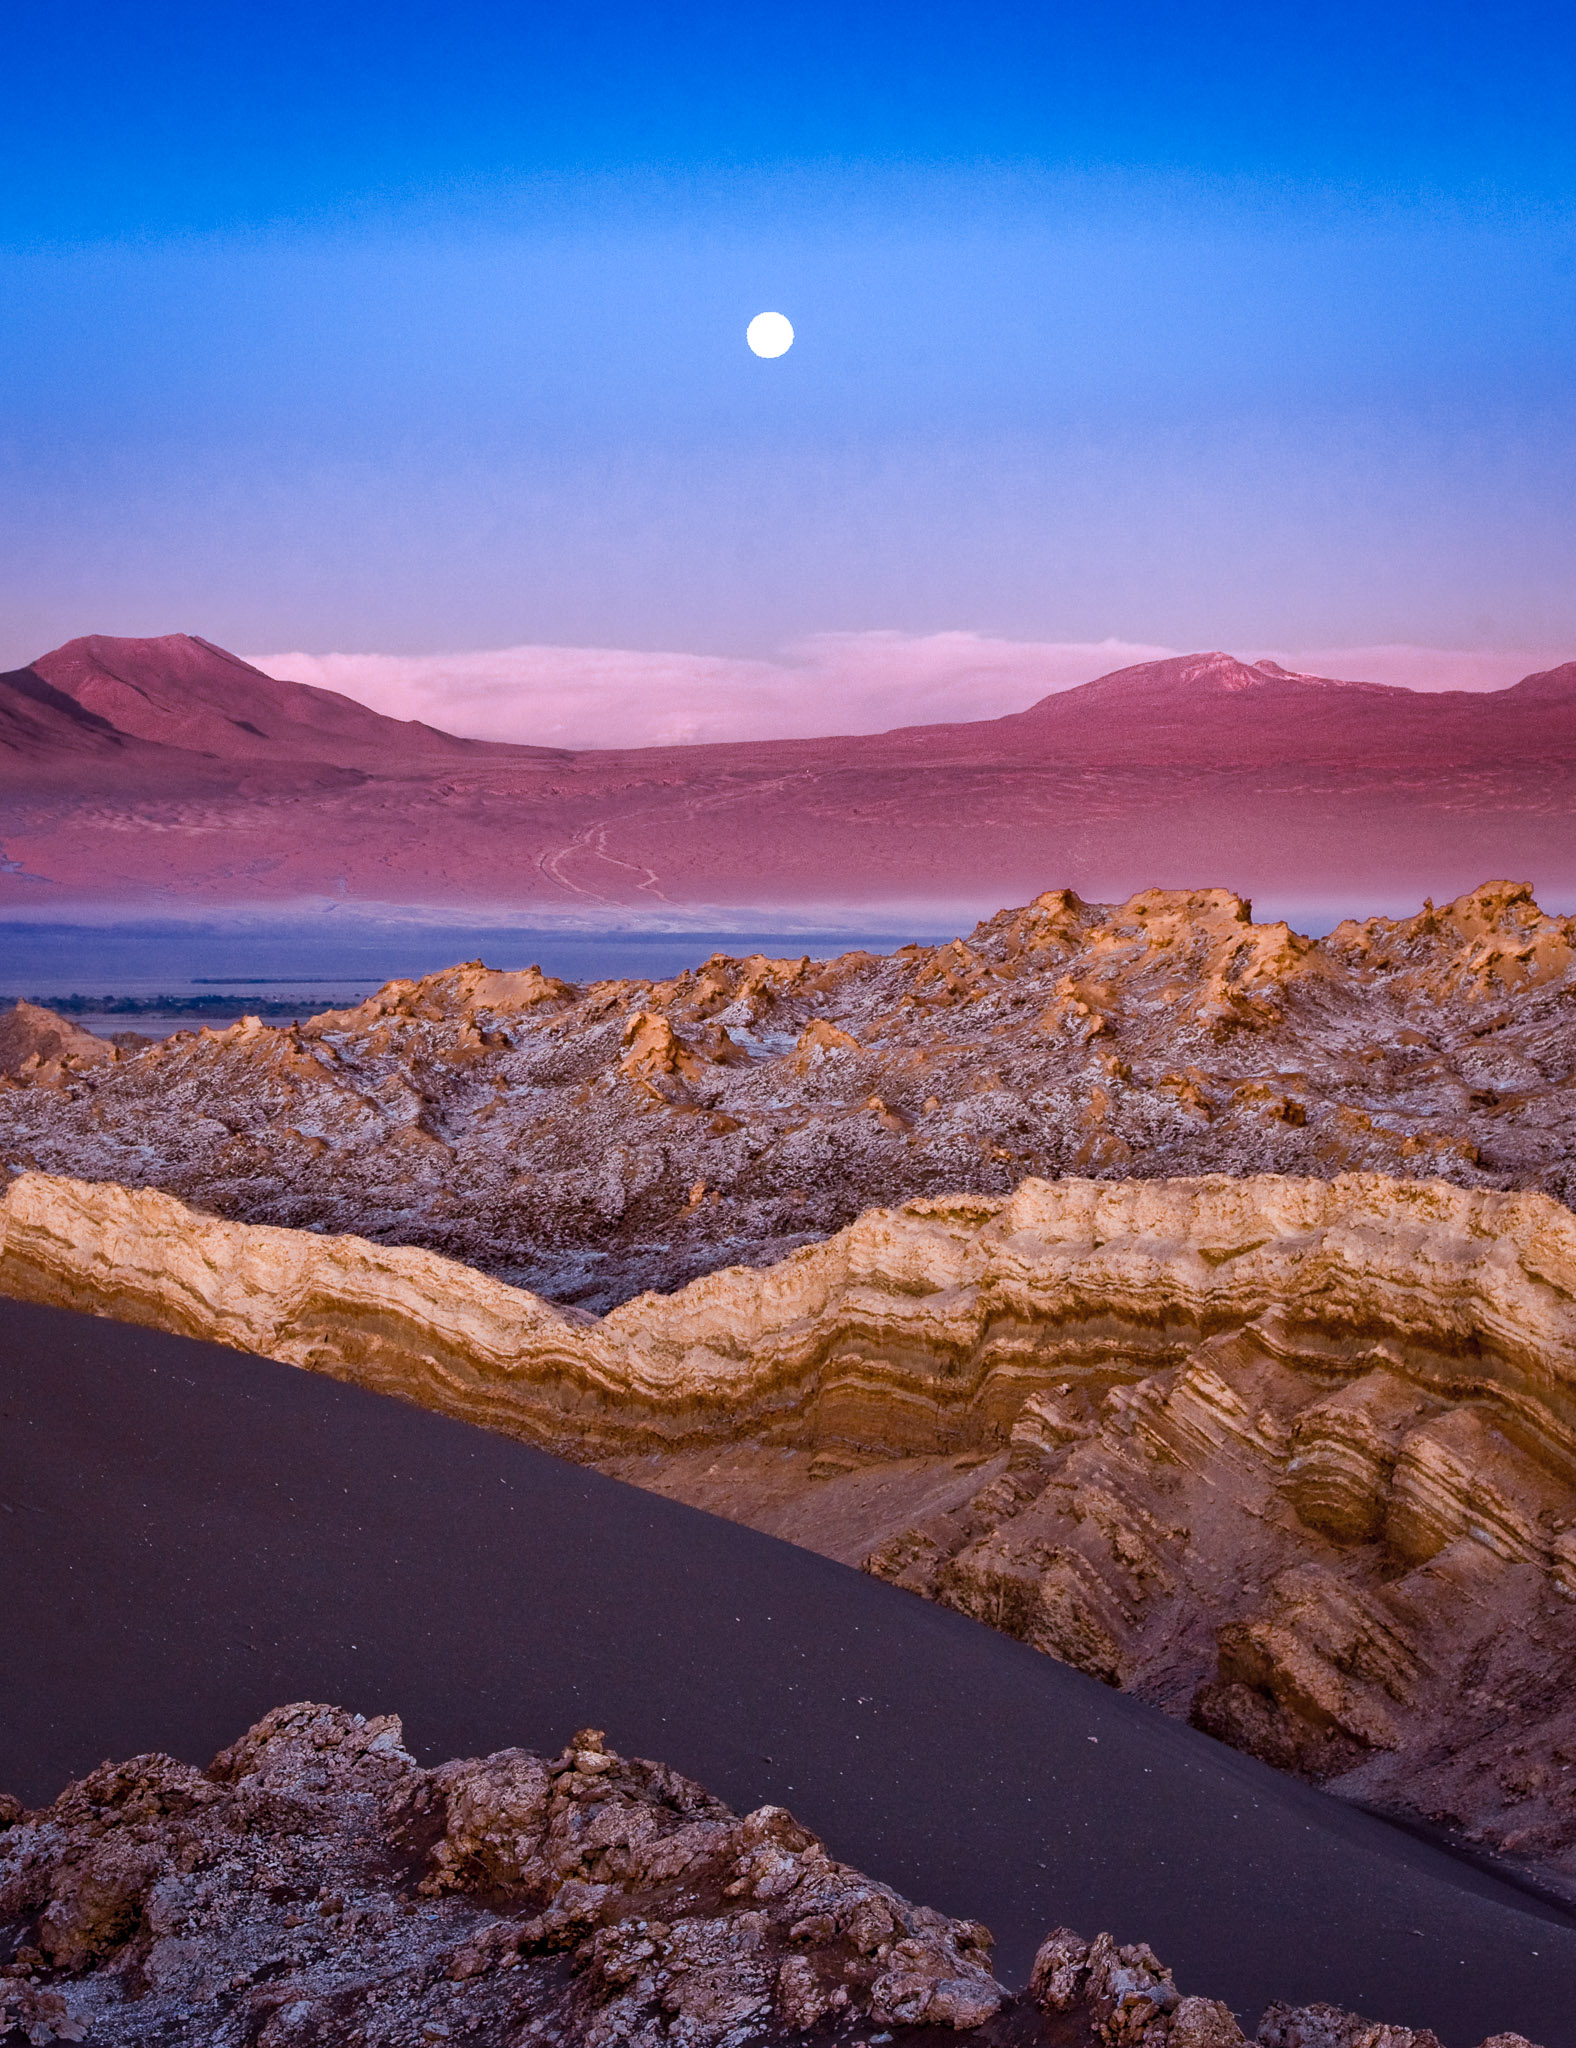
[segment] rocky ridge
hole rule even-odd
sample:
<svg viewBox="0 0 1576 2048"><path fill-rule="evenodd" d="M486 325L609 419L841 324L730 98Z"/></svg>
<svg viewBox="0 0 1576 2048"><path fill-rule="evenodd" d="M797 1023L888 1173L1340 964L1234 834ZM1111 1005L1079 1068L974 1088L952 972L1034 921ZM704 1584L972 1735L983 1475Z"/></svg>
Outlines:
<svg viewBox="0 0 1576 2048"><path fill-rule="evenodd" d="M115 1061L118 1052L115 1044L92 1033L54 1011L22 999L0 1016L0 1073L26 1083L39 1076L47 1085L67 1072L78 1073Z"/></svg>
<svg viewBox="0 0 1576 2048"><path fill-rule="evenodd" d="M518 1749L423 1770L404 1746L400 1720L301 1703L273 1711L202 1771L159 1754L104 1765L36 1813L0 1798L0 2040L141 2046L175 2039L204 2048L293 2048L325 2043L404 2048L440 2041L729 2048L746 2043L967 2040L1029 2048L1240 2048L1245 2036L1226 2005L1181 1993L1150 1949L1055 1929L1039 1951L1028 1991L1014 2000L989 1972L989 1930L914 1904L838 1861L780 1806L739 1815L666 1766L620 1757L597 1730L581 1730L553 1760ZM1254 2038L1266 2048L1440 2048L1431 2031L1374 2024L1328 2006L1270 2008ZM1532 2048L1521 2036L1503 2033L1483 2048Z"/></svg>
<svg viewBox="0 0 1576 2048"><path fill-rule="evenodd" d="M1117 907L1054 890L947 945L818 960L717 957L671 980L570 984L533 969L502 973L476 963L386 987L361 1006L275 1027L251 1019L142 1046L85 1045L69 1025L0 1024L0 1173L24 1169L162 1188L225 1216L432 1248L550 1298L598 1310L741 1260L763 1264L847 1224L869 1206L965 1188L1000 1196L1027 1177L1376 1172L1576 1198L1576 920L1544 915L1525 886L1497 882L1412 918L1344 924L1323 941L1252 919L1248 903L1224 890L1146 891Z"/></svg>
<svg viewBox="0 0 1576 2048"><path fill-rule="evenodd" d="M951 1195L880 1212L764 1271L736 1267L591 1319L430 1254L204 1217L164 1194L26 1175L0 1204L0 1291L215 1339L420 1401L820 1549L988 1622L1265 1758L1357 1799L1452 1830L1576 1898L1576 1217L1549 1198L1381 1178L1026 1182L1009 1198Z"/></svg>

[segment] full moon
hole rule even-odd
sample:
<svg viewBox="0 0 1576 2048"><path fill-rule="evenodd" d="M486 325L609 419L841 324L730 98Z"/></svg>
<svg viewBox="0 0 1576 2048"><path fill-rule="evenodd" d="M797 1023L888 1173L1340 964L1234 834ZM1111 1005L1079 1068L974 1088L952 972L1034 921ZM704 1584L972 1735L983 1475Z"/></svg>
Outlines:
<svg viewBox="0 0 1576 2048"><path fill-rule="evenodd" d="M794 339L794 328L785 316L775 311L765 311L755 316L748 324L746 338L749 347L759 358L780 358L791 346Z"/></svg>

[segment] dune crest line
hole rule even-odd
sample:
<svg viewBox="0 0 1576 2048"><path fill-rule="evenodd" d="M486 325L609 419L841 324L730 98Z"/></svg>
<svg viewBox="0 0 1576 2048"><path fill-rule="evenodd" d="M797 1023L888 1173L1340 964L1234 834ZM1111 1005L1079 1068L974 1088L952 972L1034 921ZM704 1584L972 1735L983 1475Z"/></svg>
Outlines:
<svg viewBox="0 0 1576 2048"><path fill-rule="evenodd" d="M643 1294L596 1320L428 1251L214 1218L165 1193L26 1173L0 1201L0 1292L222 1343L343 1379L500 1432L830 1555L1006 1632L1279 1767L1384 1810L1447 1828L1571 1902L1576 1895L1576 1325L1576 1216L1548 1197L1357 1173L1320 1181L1270 1175L1115 1182L1027 1179L1008 1197L956 1193L877 1210L771 1266L717 1269L670 1295Z"/></svg>

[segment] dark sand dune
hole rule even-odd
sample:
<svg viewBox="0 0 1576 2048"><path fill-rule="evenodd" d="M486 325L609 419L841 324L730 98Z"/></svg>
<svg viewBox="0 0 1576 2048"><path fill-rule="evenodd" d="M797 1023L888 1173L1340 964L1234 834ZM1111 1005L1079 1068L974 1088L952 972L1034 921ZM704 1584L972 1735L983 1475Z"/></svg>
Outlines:
<svg viewBox="0 0 1576 2048"><path fill-rule="evenodd" d="M287 1367L139 1329L5 1301L0 1311L0 1784L35 1802L102 1758L158 1747L199 1763L275 1703L306 1697L403 1714L414 1748L433 1760L519 1742L547 1751L588 1720L626 1751L666 1759L738 1806L780 1800L860 1867L950 1912L979 1915L998 1932L998 1972L1021 1983L1037 1939L1058 1922L1152 1942L1184 1987L1226 1998L1252 2021L1270 1998L1321 1999L1435 2030L1453 2048L1509 2027L1556 2048L1574 2038L1576 1922L1429 1846L1283 1778L983 1627L820 1558L465 1426Z"/></svg>

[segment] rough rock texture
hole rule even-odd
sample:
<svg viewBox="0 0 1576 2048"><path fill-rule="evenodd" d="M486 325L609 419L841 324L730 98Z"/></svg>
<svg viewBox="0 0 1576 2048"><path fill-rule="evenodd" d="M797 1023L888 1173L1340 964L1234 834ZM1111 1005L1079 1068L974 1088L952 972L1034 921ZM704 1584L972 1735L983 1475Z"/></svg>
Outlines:
<svg viewBox="0 0 1576 2048"><path fill-rule="evenodd" d="M57 1089L68 1076L116 1061L117 1047L48 1009L23 1000L16 1003L0 1017L0 1076Z"/></svg>
<svg viewBox="0 0 1576 2048"><path fill-rule="evenodd" d="M1227 2007L1203 1996L1184 1997L1149 1949L1055 1930L1038 1953L1028 1994L1014 2002L988 1970L989 1931L911 1903L834 1859L784 1808L766 1806L742 1817L666 1766L618 1757L595 1730L581 1731L553 1761L519 1749L423 1770L404 1748L400 1721L304 1703L275 1710L202 1772L157 1753L102 1767L35 1814L0 1800L0 2040L233 2048L339 2044L405 2048L453 2039L611 2048L620 2043L716 2048L749 2042L952 2039L1128 2048L1238 2048L1244 2037ZM1271 2008L1258 2039L1277 2048L1439 2048L1432 2033L1372 2025L1329 2007ZM1499 2035L1484 2048L1532 2048L1518 2036Z"/></svg>
<svg viewBox="0 0 1576 2048"><path fill-rule="evenodd" d="M163 1194L23 1176L0 1204L0 1289L235 1344L419 1400L832 1553L1024 1639L1274 1762L1356 1797L1454 1829L1576 1895L1576 1218L1549 1198L1357 1175L1324 1181L1027 1182L1008 1200L957 1195L881 1212L765 1271L737 1267L591 1320L430 1254L204 1218Z"/></svg>
<svg viewBox="0 0 1576 2048"><path fill-rule="evenodd" d="M1185 1363L1202 1388L1210 1441L1257 1432L1265 1452L1287 1457L1305 1522L1335 1537L1367 1528L1349 1496L1396 1473L1408 1503L1407 1544L1422 1555L1453 1496L1438 1475L1474 1455L1444 1438L1425 1456L1408 1433L1423 1415L1468 1402L1558 1468L1576 1459L1576 1217L1551 1199L1352 1174L1329 1182L1265 1176L1144 1182L1026 1181L1008 1198L959 1194L877 1211L770 1268L724 1268L667 1295L645 1294L598 1318L556 1305L432 1253L214 1218L159 1192L24 1174L0 1198L0 1292L144 1322L361 1381L581 1458L745 1440L877 1456L1013 1448L1054 1457L1087 1431L1064 1401L1083 1386L1127 1387ZM1215 1391L1202 1360L1242 1380L1260 1350L1285 1359L1321 1397L1297 1450ZM1538 1529L1557 1509L1540 1498L1535 1508L1473 1506L1506 1556L1556 1558Z"/></svg>
<svg viewBox="0 0 1576 2048"><path fill-rule="evenodd" d="M480 2035L484 2041L683 2042L686 2048L794 2032L829 2017L966 2029L992 2017L1006 2001L988 1966L989 1932L910 1903L838 1862L781 1807L740 1816L664 1766L617 1757L594 1730L581 1731L556 1761L517 1750L422 1771L403 1747L400 1722L303 1704L276 1710L203 1772L158 1755L106 1766L0 1834L0 1941L12 1962L0 1994L34 2039L88 2039L127 2048L172 2039L215 2044L408 2043Z"/></svg>
<svg viewBox="0 0 1576 2048"><path fill-rule="evenodd" d="M1326 1377L1333 1359L1292 1308L1206 1340L1185 1361L1130 1382L1076 1373L1023 1406L1008 1459L991 1465L974 1495L886 1536L866 1559L868 1570L979 1618L1193 1721L1219 1738L1379 1809L1417 1816L1510 1858L1576 1899L1576 1489L1558 1432L1538 1438L1481 1382L1452 1396L1387 1337L1355 1346L1343 1384Z"/></svg>
<svg viewBox="0 0 1576 2048"><path fill-rule="evenodd" d="M166 1188L222 1215L428 1246L553 1298L602 1310L646 1287L668 1288L731 1261L764 1262L847 1223L868 1206L966 1187L1002 1194L1026 1176L1371 1171L1576 1195L1576 921L1544 916L1526 888L1493 883L1441 910L1344 926L1320 943L1250 919L1248 904L1224 891L1147 891L1116 909L1054 891L944 947L817 961L717 958L668 982L569 983L472 965L385 989L358 1008L276 1028L251 1020L113 1054L76 1047L0 1082L0 1172L22 1168Z"/></svg>

